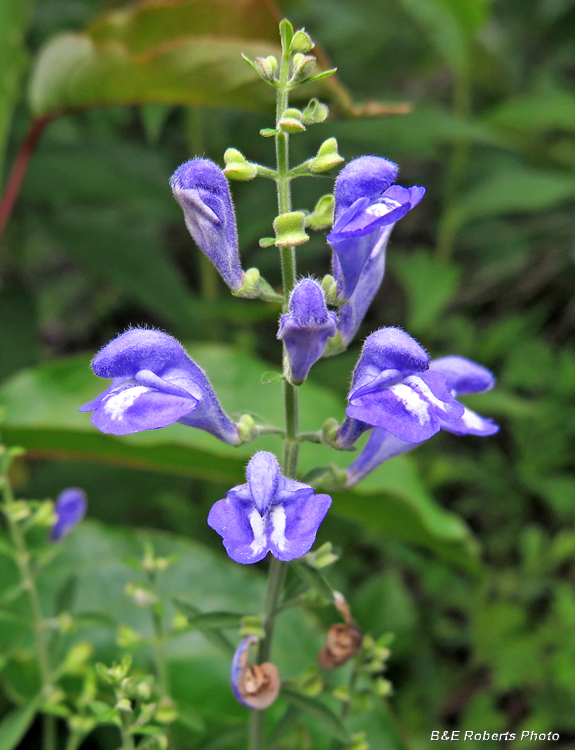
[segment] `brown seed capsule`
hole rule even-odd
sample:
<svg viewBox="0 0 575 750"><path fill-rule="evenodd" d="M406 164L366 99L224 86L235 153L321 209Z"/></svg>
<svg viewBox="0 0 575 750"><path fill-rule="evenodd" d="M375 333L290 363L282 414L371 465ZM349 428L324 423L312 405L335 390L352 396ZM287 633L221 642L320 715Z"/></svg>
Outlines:
<svg viewBox="0 0 575 750"><path fill-rule="evenodd" d="M321 649L318 658L320 665L324 668L334 668L343 664L355 655L361 647L363 639L363 633L355 623L351 622L344 624L335 624L330 627L327 634L327 642L325 647Z"/></svg>
<svg viewBox="0 0 575 750"><path fill-rule="evenodd" d="M259 665L247 664L249 647L258 642L257 636L251 635L243 639L236 651L232 665L231 678L233 692L240 703L249 708L263 710L270 706L277 698L280 688L280 679L277 667L269 661Z"/></svg>

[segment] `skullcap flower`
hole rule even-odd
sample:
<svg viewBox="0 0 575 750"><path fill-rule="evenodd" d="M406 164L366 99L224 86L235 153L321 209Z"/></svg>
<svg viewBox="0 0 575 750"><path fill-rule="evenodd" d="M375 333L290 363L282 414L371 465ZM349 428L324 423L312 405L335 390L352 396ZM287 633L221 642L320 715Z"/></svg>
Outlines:
<svg viewBox="0 0 575 750"><path fill-rule="evenodd" d="M340 299L349 300L358 283L362 271L380 237L381 228L393 225L421 201L426 189L419 186L408 188L392 184L397 177L398 167L393 162L378 156L363 156L351 161L338 175L335 187L335 220L331 233L326 237L334 252L333 269Z"/></svg>
<svg viewBox="0 0 575 750"><path fill-rule="evenodd" d="M205 430L225 442L236 446L240 441L238 428L222 410L208 378L174 338L160 331L147 329L131 329L120 335L103 348L92 361L92 370L100 377L114 379L111 385L95 399L81 407L78 411L93 411L92 423L104 433L118 435L130 434L146 430L162 428L175 422Z"/></svg>
<svg viewBox="0 0 575 750"><path fill-rule="evenodd" d="M446 386L454 397L472 393L484 392L491 389L495 383L494 377L489 370L467 359L456 356L450 356L431 361L428 373L439 373L445 380ZM408 442L397 437L383 427L374 427L373 431L359 456L347 470L346 486L350 487L356 484L383 462L417 447L419 443ZM463 414L456 421L448 421L439 417L440 427L458 435L490 436L500 429L492 420L481 416L464 406Z"/></svg>
<svg viewBox="0 0 575 750"><path fill-rule="evenodd" d="M331 497L324 494L315 494L312 486L283 477L276 457L269 452L261 451L252 456L246 471L247 483L235 487L226 493L226 497L215 503L208 516L208 525L222 536L225 549L232 559L243 564L255 563L264 558L269 551L279 560L288 561L300 557L309 551L315 539L317 531L331 504Z"/></svg>
<svg viewBox="0 0 575 750"><path fill-rule="evenodd" d="M240 265L235 214L228 183L222 170L212 160L196 158L181 165L174 173L170 181L174 196L183 209L186 226L193 238L200 248L216 267L226 284L234 291L239 291L243 282L243 272Z"/></svg>
<svg viewBox="0 0 575 750"><path fill-rule="evenodd" d="M281 316L277 338L285 342L290 369L290 378L293 383L298 384L304 381L311 367L322 355L325 349L327 338L335 335L337 319L335 313L328 311L321 286L315 281L308 278L298 282L291 294L289 304L289 313Z"/></svg>
<svg viewBox="0 0 575 750"><path fill-rule="evenodd" d="M67 488L60 493L56 500L55 507L56 521L52 527L50 536L51 542L59 542L83 518L86 512L87 504L86 495L83 490L76 488Z"/></svg>

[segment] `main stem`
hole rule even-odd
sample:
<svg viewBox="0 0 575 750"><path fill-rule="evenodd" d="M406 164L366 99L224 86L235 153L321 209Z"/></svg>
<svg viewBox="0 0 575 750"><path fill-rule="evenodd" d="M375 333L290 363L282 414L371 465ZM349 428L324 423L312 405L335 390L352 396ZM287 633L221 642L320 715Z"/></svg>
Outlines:
<svg viewBox="0 0 575 750"><path fill-rule="evenodd" d="M292 209L291 198L291 182L288 176L289 168L289 135L280 130L279 121L288 104L288 82L290 60L289 45L284 44L281 64L280 79L277 91L276 120L276 128L279 132L275 135L277 174L277 194L279 214L289 213ZM275 626L275 621L286 572L286 563L272 557L268 575L268 583L264 608L264 638L260 641L258 651L258 663L269 661ZM296 387L284 380L284 398L285 432L282 463L284 475L295 479L297 474L298 446L297 436L298 430L298 393ZM280 248L284 303L284 312L287 312L290 294L296 283L296 254L294 246ZM264 712L252 710L249 728L249 750L262 750ZM283 355L285 360L286 352L284 344Z"/></svg>
<svg viewBox="0 0 575 750"><path fill-rule="evenodd" d="M13 519L9 511L14 499L8 476L2 476L2 493L7 511L6 516L10 535L16 551L15 559L19 570L22 583L27 595L31 612L43 695L47 699L52 689L52 679L48 651L48 647L40 601L33 574L30 564L30 555L27 549L25 539L18 522ZM55 717L45 714L43 720L43 750L56 750L56 726Z"/></svg>

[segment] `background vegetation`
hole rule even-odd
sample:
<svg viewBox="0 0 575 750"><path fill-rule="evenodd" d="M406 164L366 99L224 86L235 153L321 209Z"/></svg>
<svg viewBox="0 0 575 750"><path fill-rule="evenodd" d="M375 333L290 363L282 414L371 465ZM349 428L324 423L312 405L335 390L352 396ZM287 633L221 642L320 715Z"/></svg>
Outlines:
<svg viewBox="0 0 575 750"><path fill-rule="evenodd" d="M281 13L306 28L328 53L353 101L411 102L411 114L353 118L343 89L323 89L338 117L293 140L297 159L334 134L345 159L374 152L401 164L400 184L427 186L426 199L394 230L386 279L358 337L348 353L318 363L304 389L304 429L315 429L329 415L342 416L347 383L363 335L382 325L402 325L436 357L456 352L490 367L499 378L496 391L466 401L502 424L500 435L487 439L440 434L413 454L392 460L356 491L338 494L318 541L331 540L343 555L333 574L364 630L396 633L387 675L395 687L386 709L374 704L355 720L377 750L427 748L431 730L560 732L562 748L575 742L575 346L575 218L575 0L282 0ZM248 570L228 564L219 539L204 523L210 505L240 479L250 448L235 450L179 426L120 440L98 435L75 409L100 389L87 367L90 355L128 325L156 325L190 343L190 351L207 370L226 409L240 414L257 404L262 416L278 423L278 384L260 385L260 374L279 365L275 312L253 302L232 300L194 246L167 184L174 167L195 153L219 160L229 144L256 161L272 163L272 144L257 133L272 120L268 101L236 75L231 52L273 47L276 22L270 4L251 2L245 25L220 29L213 60L188 63L198 75L177 80L178 54L194 56L193 39L226 2L194 2L194 23L157 18L151 27L98 21L89 32L97 42L118 34L117 49L126 49L137 61L115 88L83 75L73 40L57 61L37 53L56 33L78 31L121 4L91 0L3 0L0 4L0 140L5 137L4 176L13 162L34 117L54 114L34 154L2 241L0 304L0 398L6 409L2 439L29 449L11 475L20 496L54 497L65 485L81 486L88 492L90 521L71 535L57 559L42 572L44 606L52 613L72 566L77 572L74 597L65 603L74 614L99 613L88 632L100 659L117 659L116 625L146 628L145 615L122 592L135 573L121 560L140 554L143 539L153 539L160 552L179 552L181 561L160 580L167 596L183 593L200 608L247 612L259 607L265 564ZM242 748L242 715L229 690L226 661L197 634L173 642L169 655L173 691L185 717L176 727L186 748ZM257 238L270 234L275 198L264 180L234 187L244 268L256 265L272 284L280 282L276 253L258 248ZM1 616L0 710L7 712L35 691L30 638L14 620ZM277 660L289 677L301 672L321 644L321 637L285 617L277 638ZM321 235L298 251L302 272L324 275L329 251ZM329 747L310 719L283 739L285 748ZM331 189L331 176L295 188L295 206L311 207L315 198ZM13 605L14 570L1 555L2 613ZM307 446L302 469L333 459L318 446ZM115 737L99 729L85 747L114 748ZM40 727L33 725L21 748L32 747ZM185 35L192 46L168 44ZM122 85L134 84L135 98Z"/></svg>

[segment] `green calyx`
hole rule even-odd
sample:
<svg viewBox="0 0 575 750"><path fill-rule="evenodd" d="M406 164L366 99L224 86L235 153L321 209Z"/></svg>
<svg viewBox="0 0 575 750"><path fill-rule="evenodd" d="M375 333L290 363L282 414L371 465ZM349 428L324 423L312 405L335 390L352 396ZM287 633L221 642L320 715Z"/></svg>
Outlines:
<svg viewBox="0 0 575 750"><path fill-rule="evenodd" d="M300 211L281 214L274 220L273 225L276 237L275 241L275 245L280 247L285 246L290 246L303 244L309 240L309 236L305 233L305 217L304 213Z"/></svg>
<svg viewBox="0 0 575 750"><path fill-rule="evenodd" d="M318 150L317 155L309 163L309 170L315 173L322 173L343 162L344 160L339 154L337 140L332 137L323 142Z"/></svg>
<svg viewBox="0 0 575 750"><path fill-rule="evenodd" d="M334 196L331 194L326 194L319 199L316 204L312 213L307 216L305 220L305 224L306 228L314 230L321 230L331 227L333 223L334 213Z"/></svg>
<svg viewBox="0 0 575 750"><path fill-rule="evenodd" d="M314 56L309 56L298 53L293 56L292 67L293 72L290 81L291 86L304 82L309 77L316 65L317 61Z"/></svg>
<svg viewBox="0 0 575 750"><path fill-rule="evenodd" d="M240 181L248 181L253 179L257 176L258 172L257 166L246 159L240 151L234 148L228 148L224 154L225 169L223 170L225 175L229 178Z"/></svg>
<svg viewBox="0 0 575 750"><path fill-rule="evenodd" d="M305 131L306 128L302 121L302 112L295 108L288 108L283 113L278 124L281 130L288 133L296 133Z"/></svg>
<svg viewBox="0 0 575 750"><path fill-rule="evenodd" d="M244 272L243 283L240 289L231 293L237 297L247 299L256 299L260 298L265 301L276 302L283 302L283 297L278 295L268 282L260 275L259 269L255 268L251 268Z"/></svg>
<svg viewBox="0 0 575 750"><path fill-rule="evenodd" d="M302 120L305 125L311 125L323 122L327 119L329 112L328 106L320 102L316 98L312 98L302 114Z"/></svg>
<svg viewBox="0 0 575 750"><path fill-rule="evenodd" d="M313 49L315 45L311 38L304 29L300 29L293 36L290 46L290 53L303 53L305 54Z"/></svg>

